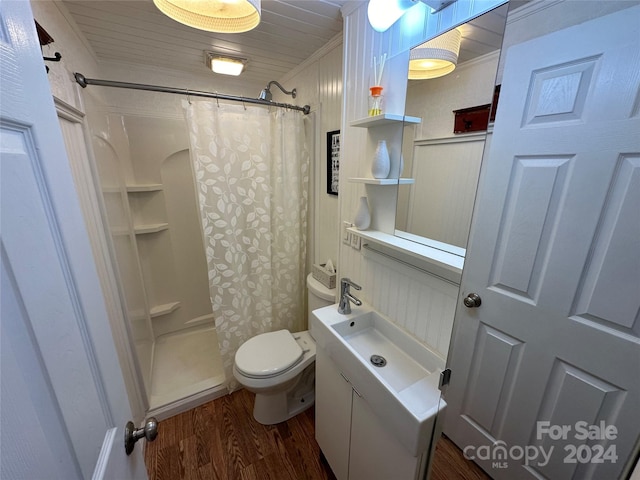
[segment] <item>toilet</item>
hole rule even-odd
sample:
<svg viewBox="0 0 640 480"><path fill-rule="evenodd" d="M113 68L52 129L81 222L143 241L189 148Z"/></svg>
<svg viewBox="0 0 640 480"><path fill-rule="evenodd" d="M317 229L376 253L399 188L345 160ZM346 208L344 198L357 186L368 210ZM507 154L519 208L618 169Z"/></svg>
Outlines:
<svg viewBox="0 0 640 480"><path fill-rule="evenodd" d="M250 339L240 346L236 353L233 369L233 375L240 384L256 395L253 413L255 420L262 424L269 425L283 422L302 412L314 404L315 396L315 359L316 349L315 342L309 331L290 333L287 329L258 335ZM328 289L309 274L307 278L308 296L308 311L309 319L313 310L335 303L336 289Z"/></svg>

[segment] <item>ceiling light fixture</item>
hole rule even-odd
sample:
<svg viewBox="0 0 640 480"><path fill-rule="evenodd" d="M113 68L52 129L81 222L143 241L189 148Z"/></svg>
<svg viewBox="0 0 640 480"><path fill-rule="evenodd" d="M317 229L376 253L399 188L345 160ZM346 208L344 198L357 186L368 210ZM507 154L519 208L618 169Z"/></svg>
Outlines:
<svg viewBox="0 0 640 480"><path fill-rule="evenodd" d="M431 79L443 76L451 72L456 68L460 46L461 38L461 32L457 29L453 29L411 50L410 55L409 72L408 77L410 80L421 79Z"/></svg>
<svg viewBox="0 0 640 480"><path fill-rule="evenodd" d="M237 76L241 74L248 60L241 58L233 57L218 53L205 51L205 62L210 69L215 73L227 75Z"/></svg>
<svg viewBox="0 0 640 480"><path fill-rule="evenodd" d="M431 13L437 12L456 1L457 0L369 0L368 9L368 19L373 29L379 32L384 32L389 28L408 10L415 5L421 2L432 8Z"/></svg>
<svg viewBox="0 0 640 480"><path fill-rule="evenodd" d="M248 31L254 28L260 23L261 13L261 0L153 0L157 8L164 14L182 24L201 30L220 33L239 33Z"/></svg>

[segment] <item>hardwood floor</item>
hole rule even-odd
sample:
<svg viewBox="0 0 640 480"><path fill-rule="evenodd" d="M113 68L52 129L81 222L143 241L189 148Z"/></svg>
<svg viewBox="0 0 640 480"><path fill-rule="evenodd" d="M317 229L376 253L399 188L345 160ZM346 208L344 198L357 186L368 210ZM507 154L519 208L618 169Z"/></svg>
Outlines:
<svg viewBox="0 0 640 480"><path fill-rule="evenodd" d="M492 480L480 467L470 460L465 459L460 449L446 436L442 436L437 445L431 472L430 480Z"/></svg>
<svg viewBox="0 0 640 480"><path fill-rule="evenodd" d="M310 409L286 422L275 426L265 426L256 422L252 417L253 395L244 389L222 397L184 413L160 422L157 440L145 445L145 459L150 480L304 480L334 480L335 476L326 462L320 458L320 450L314 438L314 408ZM464 459L459 449L444 436L438 444L431 480L484 480L489 478L474 463Z"/></svg>

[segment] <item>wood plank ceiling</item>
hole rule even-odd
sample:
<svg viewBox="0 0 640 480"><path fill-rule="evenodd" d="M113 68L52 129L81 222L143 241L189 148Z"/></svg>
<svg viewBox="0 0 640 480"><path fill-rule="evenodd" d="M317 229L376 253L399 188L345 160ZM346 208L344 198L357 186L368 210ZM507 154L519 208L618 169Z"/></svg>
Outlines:
<svg viewBox="0 0 640 480"><path fill-rule="evenodd" d="M185 26L167 17L156 8L152 0L63 0L64 4L95 53L98 61L125 63L158 67L194 74L212 75L205 64L204 51L214 51L248 60L244 73L235 82L266 85L268 81L280 78L323 46L331 39L342 32L342 17L340 8L347 0L262 0L261 22L256 28L248 32L237 34L223 34L206 32Z"/></svg>
<svg viewBox="0 0 640 480"><path fill-rule="evenodd" d="M314 53L342 31L343 24L340 8L348 0L262 0L262 17L259 26L248 32L237 34L221 34L205 32L185 26L165 16L154 5L152 0L62 0L100 62L111 62L158 67L188 74L212 76L204 61L204 51L214 51L249 60L244 72L239 78L217 78L253 88L257 85L265 85L270 80L279 79ZM481 17L461 27L463 37L459 63L500 48L506 7Z"/></svg>

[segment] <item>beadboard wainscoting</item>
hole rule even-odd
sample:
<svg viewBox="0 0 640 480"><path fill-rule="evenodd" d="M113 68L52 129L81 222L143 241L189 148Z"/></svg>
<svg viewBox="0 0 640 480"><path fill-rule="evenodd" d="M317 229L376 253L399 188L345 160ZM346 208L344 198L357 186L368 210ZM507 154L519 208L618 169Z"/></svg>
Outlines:
<svg viewBox="0 0 640 480"><path fill-rule="evenodd" d="M362 300L372 305L383 314L394 320L396 324L413 334L417 339L424 343L441 358L446 359L452 330L458 289L458 285L414 268L409 267L373 251L364 250L358 251L347 247L341 256L343 272L350 272L346 275L362 286L362 291L355 294Z"/></svg>
<svg viewBox="0 0 640 480"><path fill-rule="evenodd" d="M405 111L409 49L421 42L500 5L502 1L473 2L461 0L435 14L431 14L429 8L422 4L413 7L410 15L405 15L385 33L375 33L367 21L367 2L350 2L343 7L344 19L344 92L340 175L341 179L369 176L370 154L373 150L372 142L379 132L372 135L367 129L350 127L351 122L367 115L367 97L372 59L387 53L387 64L382 82L385 87L385 112L403 115ZM363 249L358 251L340 240L339 277L349 277L364 287L358 296L411 332L444 359L447 355L458 294L458 286L448 281ZM364 185L340 181L340 221L352 222L360 197L366 194Z"/></svg>

